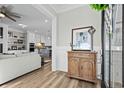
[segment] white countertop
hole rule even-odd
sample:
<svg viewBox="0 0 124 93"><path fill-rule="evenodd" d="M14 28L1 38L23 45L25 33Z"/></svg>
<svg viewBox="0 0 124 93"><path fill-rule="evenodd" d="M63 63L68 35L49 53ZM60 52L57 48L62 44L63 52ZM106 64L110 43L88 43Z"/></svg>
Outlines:
<svg viewBox="0 0 124 93"><path fill-rule="evenodd" d="M37 52L27 52L23 53L20 53L12 55L14 54L6 54L4 55L5 54L0 54L0 60L6 59L19 57L31 55L38 54Z"/></svg>

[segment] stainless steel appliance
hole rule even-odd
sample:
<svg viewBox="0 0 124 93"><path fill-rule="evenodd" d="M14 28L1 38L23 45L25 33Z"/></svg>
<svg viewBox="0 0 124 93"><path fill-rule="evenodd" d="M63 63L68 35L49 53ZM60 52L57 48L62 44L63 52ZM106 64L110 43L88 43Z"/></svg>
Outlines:
<svg viewBox="0 0 124 93"><path fill-rule="evenodd" d="M35 44L34 43L30 43L29 46L29 52L34 52L35 50Z"/></svg>
<svg viewBox="0 0 124 93"><path fill-rule="evenodd" d="M0 53L3 53L3 44L1 42L0 47Z"/></svg>
<svg viewBox="0 0 124 93"><path fill-rule="evenodd" d="M0 27L0 38L3 38L3 29L4 28Z"/></svg>

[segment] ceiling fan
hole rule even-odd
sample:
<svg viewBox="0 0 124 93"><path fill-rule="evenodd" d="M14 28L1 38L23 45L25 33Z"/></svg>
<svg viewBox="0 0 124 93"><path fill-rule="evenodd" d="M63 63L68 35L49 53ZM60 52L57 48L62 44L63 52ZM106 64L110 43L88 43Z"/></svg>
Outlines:
<svg viewBox="0 0 124 93"><path fill-rule="evenodd" d="M4 5L0 7L0 18L4 18L5 17L15 22L16 22L16 19L14 18L21 18L21 17L18 13L12 12L12 9L13 7L9 5L10 6L4 6Z"/></svg>

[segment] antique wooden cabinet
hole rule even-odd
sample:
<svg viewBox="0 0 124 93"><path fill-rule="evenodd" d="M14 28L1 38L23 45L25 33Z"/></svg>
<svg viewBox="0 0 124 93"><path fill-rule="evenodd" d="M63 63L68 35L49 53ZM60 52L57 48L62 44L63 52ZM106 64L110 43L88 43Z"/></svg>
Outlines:
<svg viewBox="0 0 124 93"><path fill-rule="evenodd" d="M68 76L71 77L79 79L88 81L93 82L95 83L96 81L96 52L86 51L68 51Z"/></svg>

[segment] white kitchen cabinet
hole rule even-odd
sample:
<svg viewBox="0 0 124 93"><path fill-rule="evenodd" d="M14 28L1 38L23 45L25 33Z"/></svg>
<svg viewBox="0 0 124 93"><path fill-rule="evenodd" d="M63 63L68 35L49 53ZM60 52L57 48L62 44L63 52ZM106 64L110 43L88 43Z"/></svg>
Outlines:
<svg viewBox="0 0 124 93"><path fill-rule="evenodd" d="M35 39L36 43L41 41L40 38L41 36L39 34L35 34Z"/></svg>
<svg viewBox="0 0 124 93"><path fill-rule="evenodd" d="M31 32L28 31L27 33L28 37L27 35L28 41L30 43L35 43L36 41L35 37L35 33Z"/></svg>

